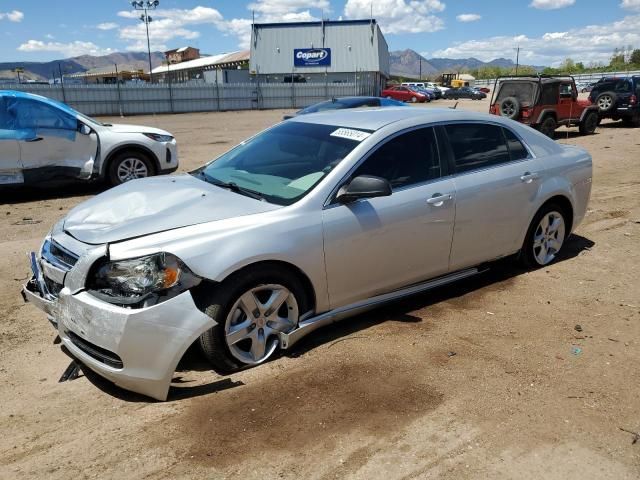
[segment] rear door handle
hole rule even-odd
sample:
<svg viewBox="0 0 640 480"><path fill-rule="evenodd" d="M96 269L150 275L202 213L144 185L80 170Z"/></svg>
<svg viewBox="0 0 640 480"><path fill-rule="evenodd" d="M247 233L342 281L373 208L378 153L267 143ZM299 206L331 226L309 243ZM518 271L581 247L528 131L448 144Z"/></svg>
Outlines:
<svg viewBox="0 0 640 480"><path fill-rule="evenodd" d="M428 199L427 198L427 203L431 205L438 206L442 206L445 202L450 200L453 198L451 194L446 194L444 195L437 193Z"/></svg>
<svg viewBox="0 0 640 480"><path fill-rule="evenodd" d="M41 141L44 139L41 137L36 137L28 139L24 140L27 142L36 142Z"/></svg>
<svg viewBox="0 0 640 480"><path fill-rule="evenodd" d="M538 174L536 173L526 172L521 176L520 177L521 181L525 183L530 183L534 180L538 179Z"/></svg>

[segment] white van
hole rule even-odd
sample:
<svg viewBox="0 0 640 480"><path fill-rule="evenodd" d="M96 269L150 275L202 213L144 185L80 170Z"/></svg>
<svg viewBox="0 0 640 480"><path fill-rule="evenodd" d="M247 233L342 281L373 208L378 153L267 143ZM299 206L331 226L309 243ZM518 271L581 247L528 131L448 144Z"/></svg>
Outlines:
<svg viewBox="0 0 640 480"><path fill-rule="evenodd" d="M425 83L419 82L405 82L400 84L403 86L415 88L425 88Z"/></svg>

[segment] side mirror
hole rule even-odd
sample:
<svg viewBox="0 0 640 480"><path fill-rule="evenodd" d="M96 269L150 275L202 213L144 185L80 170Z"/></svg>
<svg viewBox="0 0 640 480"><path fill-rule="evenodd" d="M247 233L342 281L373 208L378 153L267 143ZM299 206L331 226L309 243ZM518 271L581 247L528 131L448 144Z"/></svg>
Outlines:
<svg viewBox="0 0 640 480"><path fill-rule="evenodd" d="M84 124L81 124L79 129L79 133L80 133L83 135L90 135L91 131L92 131L90 127Z"/></svg>
<svg viewBox="0 0 640 480"><path fill-rule="evenodd" d="M344 204L349 203L361 198L370 198L388 196L392 195L392 188L390 183L385 179L380 177L365 175L355 177L348 185L343 185L339 190L336 198L339 202Z"/></svg>

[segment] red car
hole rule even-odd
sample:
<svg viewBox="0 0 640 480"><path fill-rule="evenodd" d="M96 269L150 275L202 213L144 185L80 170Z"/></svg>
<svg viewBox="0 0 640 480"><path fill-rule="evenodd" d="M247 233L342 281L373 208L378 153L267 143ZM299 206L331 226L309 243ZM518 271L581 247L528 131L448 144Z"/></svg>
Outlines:
<svg viewBox="0 0 640 480"><path fill-rule="evenodd" d="M382 91L381 96L384 97L401 101L416 103L417 102L424 102L429 100L426 94L424 94L411 89L411 88L404 86L395 86L393 87L389 87Z"/></svg>

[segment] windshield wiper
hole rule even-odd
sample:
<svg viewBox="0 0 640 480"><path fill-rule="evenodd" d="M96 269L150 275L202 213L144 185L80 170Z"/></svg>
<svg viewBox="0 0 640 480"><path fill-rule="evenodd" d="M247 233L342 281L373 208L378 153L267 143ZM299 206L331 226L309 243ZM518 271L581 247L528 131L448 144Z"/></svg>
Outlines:
<svg viewBox="0 0 640 480"><path fill-rule="evenodd" d="M264 201L263 195L256 191L249 189L240 186L234 182L225 182L214 178L207 175L203 172L200 172L200 175L206 179L206 181L222 188L225 188L231 191L259 200Z"/></svg>

